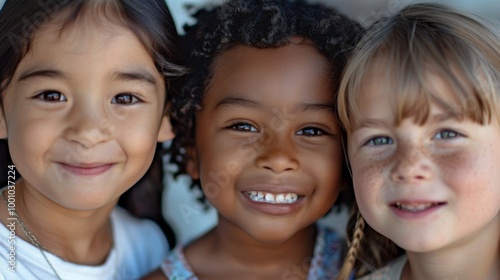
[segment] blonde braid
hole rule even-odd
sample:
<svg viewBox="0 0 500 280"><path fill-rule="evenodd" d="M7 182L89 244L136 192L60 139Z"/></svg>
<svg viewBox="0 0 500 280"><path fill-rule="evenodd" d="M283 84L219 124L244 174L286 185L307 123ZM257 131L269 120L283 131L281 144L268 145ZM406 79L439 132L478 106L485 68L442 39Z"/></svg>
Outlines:
<svg viewBox="0 0 500 280"><path fill-rule="evenodd" d="M338 275L337 280L347 280L353 269L360 251L361 243L364 237L364 233L363 231L365 226L365 222L359 211L356 207L357 214L357 218L351 242L350 242L348 251L344 261L344 263L340 270Z"/></svg>

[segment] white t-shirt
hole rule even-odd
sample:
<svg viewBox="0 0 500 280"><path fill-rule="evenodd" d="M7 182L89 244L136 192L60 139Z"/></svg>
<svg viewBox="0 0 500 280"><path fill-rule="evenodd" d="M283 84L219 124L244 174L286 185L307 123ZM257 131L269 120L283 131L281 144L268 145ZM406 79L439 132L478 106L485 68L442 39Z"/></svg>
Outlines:
<svg viewBox="0 0 500 280"><path fill-rule="evenodd" d="M168 252L168 242L160 229L154 222L147 220L141 220L131 216L126 210L116 207L111 214L111 220L114 242L114 246L104 264L97 266L81 265L67 262L47 252L45 254L52 264L59 275L64 280L99 280L114 279L125 280L136 279L159 267ZM41 279L46 280L58 279L38 248L20 238L15 238L15 272L10 271L9 256L10 251L9 236L10 230L1 224L0 229L0 279L11 280L18 279L22 280Z"/></svg>

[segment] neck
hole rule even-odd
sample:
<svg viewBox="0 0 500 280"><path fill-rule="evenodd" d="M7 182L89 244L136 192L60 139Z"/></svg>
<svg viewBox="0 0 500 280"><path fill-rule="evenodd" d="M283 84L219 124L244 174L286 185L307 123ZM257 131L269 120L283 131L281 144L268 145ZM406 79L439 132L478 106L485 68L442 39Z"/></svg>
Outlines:
<svg viewBox="0 0 500 280"><path fill-rule="evenodd" d="M269 242L257 240L232 223L223 219L219 218L219 224L209 235L214 252L226 257L236 267L243 267L250 270L257 270L263 272L267 270L272 271L279 270L284 275L284 273L297 276L301 279L306 279L310 264L313 254L317 231L314 225L309 226L296 233L286 240Z"/></svg>
<svg viewBox="0 0 500 280"><path fill-rule="evenodd" d="M112 234L109 222L109 215L116 203L104 207L99 209L83 211L65 208L49 199L27 184L26 181L22 180L16 184L16 201L15 210L27 228L42 246L52 253L63 259L75 263L89 265L98 265L103 263L106 259L112 246ZM16 226L16 235L29 243L33 244L30 238L21 229L21 225ZM7 213L5 205L1 207L3 213Z"/></svg>
<svg viewBox="0 0 500 280"><path fill-rule="evenodd" d="M448 279L498 279L500 272L500 215L486 229L467 240L463 240L456 244L451 248L446 248L430 253L425 253L407 252L409 263L405 268L402 279L407 280L418 280L423 279L427 280Z"/></svg>

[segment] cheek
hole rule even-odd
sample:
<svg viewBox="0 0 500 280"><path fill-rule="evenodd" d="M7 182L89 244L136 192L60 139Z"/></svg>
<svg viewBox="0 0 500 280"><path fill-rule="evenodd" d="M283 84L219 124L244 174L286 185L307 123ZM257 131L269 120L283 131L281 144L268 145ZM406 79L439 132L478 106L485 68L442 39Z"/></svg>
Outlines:
<svg viewBox="0 0 500 280"><path fill-rule="evenodd" d="M158 137L160 122L161 117L158 117L158 114L153 114L149 115L142 115L132 116L129 118L122 120L116 119L101 123L99 128L101 133L106 134L109 138L111 140L115 139L120 142L123 149L127 152L134 155L143 155L148 156L152 153L154 153Z"/></svg>
<svg viewBox="0 0 500 280"><path fill-rule="evenodd" d="M366 210L376 206L376 203L380 198L382 194L382 187L384 179L383 175L383 168L375 164L366 163L353 161L351 164L351 168L353 177L353 184L356 198L358 206L364 215L365 215L371 211Z"/></svg>
<svg viewBox="0 0 500 280"><path fill-rule="evenodd" d="M55 135L58 135L58 128L47 123L42 120L40 121L34 120L30 122L26 122L19 118L18 120L11 122L11 126L9 128L8 138L10 151L14 163L21 161L26 162L30 164L34 164L43 158L43 157L48 151L55 140Z"/></svg>
<svg viewBox="0 0 500 280"><path fill-rule="evenodd" d="M211 200L219 197L221 193L226 193L233 188L234 182L234 176L237 176L248 159L241 157L238 152L236 147L230 147L227 142L225 146L223 141L217 141L217 136L204 138L198 138L197 143L197 153L199 173L202 187L206 197L212 202Z"/></svg>
<svg viewBox="0 0 500 280"><path fill-rule="evenodd" d="M500 152L495 149L488 149L482 152L477 152L466 154L458 158L452 160L448 160L442 175L445 179L446 184L454 194L457 202L456 207L465 213L463 214L478 217L484 217L493 215L497 215L500 208L500 175L498 168L500 164Z"/></svg>
<svg viewBox="0 0 500 280"><path fill-rule="evenodd" d="M353 179L353 183L354 187L360 191L372 191L381 184L380 180L383 180L383 168L378 166L377 164L364 163L358 162L352 162L351 167Z"/></svg>

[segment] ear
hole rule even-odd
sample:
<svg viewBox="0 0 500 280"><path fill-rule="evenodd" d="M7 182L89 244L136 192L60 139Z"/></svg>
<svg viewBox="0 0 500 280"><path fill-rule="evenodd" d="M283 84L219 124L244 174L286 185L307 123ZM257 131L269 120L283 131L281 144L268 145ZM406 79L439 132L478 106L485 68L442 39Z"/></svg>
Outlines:
<svg viewBox="0 0 500 280"><path fill-rule="evenodd" d="M189 147L191 148L187 148L187 152L186 157L187 157L186 162L186 169L187 173L191 176L192 179L196 180L200 178L199 169L199 165L198 160L197 153L194 147Z"/></svg>
<svg viewBox="0 0 500 280"><path fill-rule="evenodd" d="M160 128L158 134L158 142L163 142L168 141L173 139L175 135L172 130L172 127L168 116L163 116L161 121Z"/></svg>
<svg viewBox="0 0 500 280"><path fill-rule="evenodd" d="M3 106L0 102L0 139L4 139L7 138L7 130L6 121L3 109Z"/></svg>

